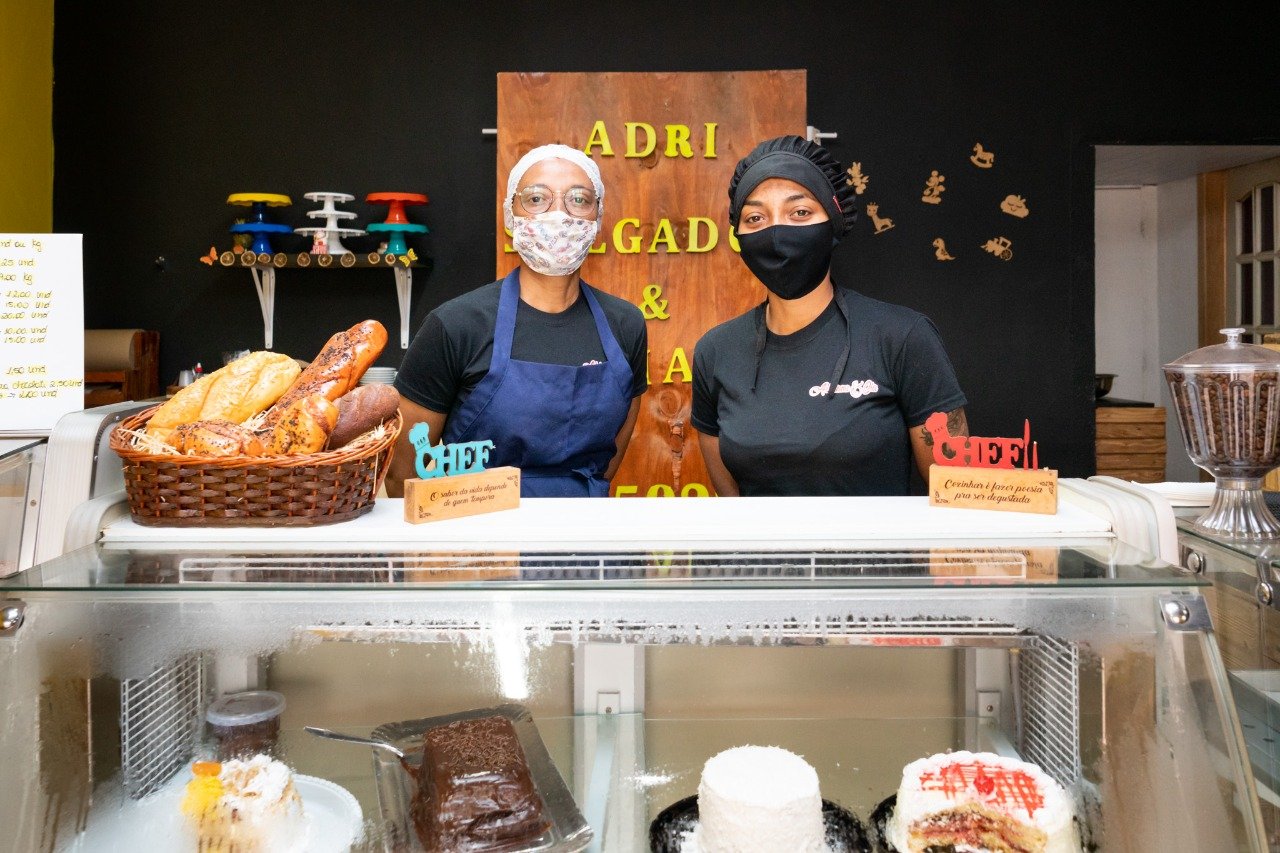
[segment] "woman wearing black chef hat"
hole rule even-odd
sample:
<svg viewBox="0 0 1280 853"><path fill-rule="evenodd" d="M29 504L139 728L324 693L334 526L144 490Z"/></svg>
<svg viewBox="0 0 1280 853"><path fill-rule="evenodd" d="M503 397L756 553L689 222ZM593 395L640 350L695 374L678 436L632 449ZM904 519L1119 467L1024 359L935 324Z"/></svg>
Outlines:
<svg viewBox="0 0 1280 853"><path fill-rule="evenodd" d="M923 422L934 412L946 412L952 435L966 435L965 398L935 327L926 317L910 309L875 300L833 284L830 271L832 251L856 219L855 194L841 165L823 147L796 136L785 136L763 142L738 163L729 186L729 223L735 227L744 263L770 292L762 305L707 332L696 345L692 417L713 485L719 495L899 495L908 493L912 461L926 478L933 451Z"/></svg>

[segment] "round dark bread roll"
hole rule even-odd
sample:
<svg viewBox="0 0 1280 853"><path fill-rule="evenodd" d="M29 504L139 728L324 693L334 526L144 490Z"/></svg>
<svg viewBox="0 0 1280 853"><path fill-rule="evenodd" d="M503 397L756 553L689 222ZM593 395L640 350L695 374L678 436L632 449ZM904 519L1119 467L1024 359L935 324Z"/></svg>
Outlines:
<svg viewBox="0 0 1280 853"><path fill-rule="evenodd" d="M329 449L340 448L392 417L398 409L400 396L393 386L384 384L371 384L357 387L337 400L338 412L338 422L330 436L328 444Z"/></svg>

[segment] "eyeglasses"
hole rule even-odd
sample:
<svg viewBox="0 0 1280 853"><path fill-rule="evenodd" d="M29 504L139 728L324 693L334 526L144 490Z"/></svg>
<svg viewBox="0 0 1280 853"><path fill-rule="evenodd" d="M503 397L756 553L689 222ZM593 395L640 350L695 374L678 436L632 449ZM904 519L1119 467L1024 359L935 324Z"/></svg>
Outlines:
<svg viewBox="0 0 1280 853"><path fill-rule="evenodd" d="M532 215L538 215L551 209L557 196L563 200L566 212L572 216L580 218L592 218L598 210L597 196L593 190L582 187L572 187L562 192L555 192L541 185L534 185L521 190L515 194L524 210Z"/></svg>

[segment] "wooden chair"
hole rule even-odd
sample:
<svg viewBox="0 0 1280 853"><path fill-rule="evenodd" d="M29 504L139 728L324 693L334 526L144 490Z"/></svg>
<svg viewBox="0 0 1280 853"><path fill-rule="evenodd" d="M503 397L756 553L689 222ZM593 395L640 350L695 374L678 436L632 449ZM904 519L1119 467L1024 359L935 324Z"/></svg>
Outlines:
<svg viewBox="0 0 1280 853"><path fill-rule="evenodd" d="M139 329L86 329L85 334L85 408L130 400L144 400L160 394L158 371L159 332Z"/></svg>

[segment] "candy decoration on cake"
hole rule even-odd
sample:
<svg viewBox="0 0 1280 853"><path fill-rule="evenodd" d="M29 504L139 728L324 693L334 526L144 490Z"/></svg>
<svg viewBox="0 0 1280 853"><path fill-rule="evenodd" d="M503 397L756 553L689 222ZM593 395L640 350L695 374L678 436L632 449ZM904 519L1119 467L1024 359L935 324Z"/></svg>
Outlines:
<svg viewBox="0 0 1280 853"><path fill-rule="evenodd" d="M705 762L698 790L699 825L689 836L683 850L707 853L729 853L733 851L789 851L793 853L823 853L827 850L817 772L803 758L779 747L763 746L740 746L722 752Z"/></svg>
<svg viewBox="0 0 1280 853"><path fill-rule="evenodd" d="M961 751L922 758L906 766L886 830L886 840L897 853L919 853L926 850L1006 851L1013 850L1040 853L1080 853L1081 845L1073 802L1064 789L1036 765L992 754Z"/></svg>
<svg viewBox="0 0 1280 853"><path fill-rule="evenodd" d="M251 250L255 255L265 254L269 257L273 251L268 235L292 233L292 229L286 225L268 222L266 218L266 207L282 207L292 204L290 196L278 194L245 192L230 194L227 198L227 204L251 207L251 215L249 221L235 224L230 229L233 234L251 234L254 239Z"/></svg>
<svg viewBox="0 0 1280 853"><path fill-rule="evenodd" d="M428 232L427 226L409 222L405 212L405 205L424 205L429 201L425 194L401 192L379 192L367 194L366 200L370 204L388 204L388 214L385 222L368 225L369 233L388 233L388 241L385 256L405 256L408 252L404 234L419 234Z"/></svg>
<svg viewBox="0 0 1280 853"><path fill-rule="evenodd" d="M356 218L356 213L335 208L335 203L345 203L354 200L354 195L337 192L314 191L303 194L308 201L323 202L323 206L317 210L309 211L307 215L312 219L325 219L325 225L295 228L293 232L306 236L311 236L313 240L311 253L321 255L345 255L351 253L341 243L341 237L362 236L367 232L360 229L340 227L339 222Z"/></svg>

